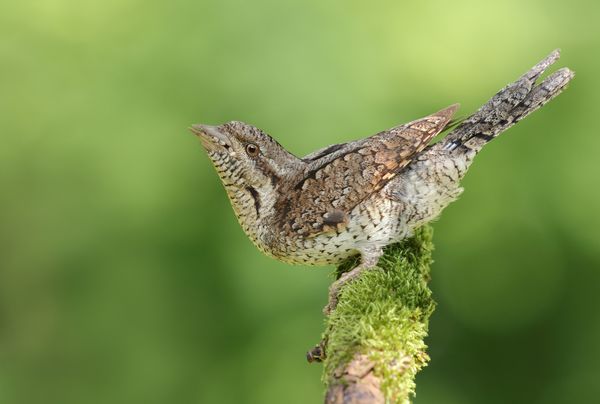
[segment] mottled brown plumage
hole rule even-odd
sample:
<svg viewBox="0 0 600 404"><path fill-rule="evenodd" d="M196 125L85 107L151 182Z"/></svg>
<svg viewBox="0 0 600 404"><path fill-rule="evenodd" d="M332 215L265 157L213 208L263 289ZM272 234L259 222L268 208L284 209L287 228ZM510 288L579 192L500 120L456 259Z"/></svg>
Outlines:
<svg viewBox="0 0 600 404"><path fill-rule="evenodd" d="M361 254L361 264L343 276L332 285L326 313L335 307L340 287L360 274L363 269L375 266L384 246L409 236L415 228L432 220L463 191L459 184L475 156L485 144L560 93L572 78L573 72L563 67L536 86L536 81L546 68L558 59L559 51L555 51L515 82L501 90L475 113L463 121L439 142L429 146L430 141L447 126L458 107L454 105L428 116L357 141L329 146L300 159L290 153L260 129L241 122L231 122L218 126L194 125L191 130L199 136L224 185L238 219L244 230L261 251L282 261L312 265L335 264L355 254Z"/></svg>
<svg viewBox="0 0 600 404"><path fill-rule="evenodd" d="M458 108L458 105L453 105L432 115L391 129L362 140L341 145L330 146L323 151L303 159L307 164L303 174L298 182L287 184L277 199L276 210L282 212L278 225L287 233L293 236L314 237L320 234L337 231L343 231L349 219L348 214L358 205L374 193L380 190L406 166L416 154L423 150L432 138L442 131Z"/></svg>

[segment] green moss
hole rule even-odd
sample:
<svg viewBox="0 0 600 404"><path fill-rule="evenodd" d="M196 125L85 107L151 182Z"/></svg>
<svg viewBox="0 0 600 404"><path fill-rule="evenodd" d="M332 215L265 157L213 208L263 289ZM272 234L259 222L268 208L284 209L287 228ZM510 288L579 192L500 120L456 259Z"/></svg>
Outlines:
<svg viewBox="0 0 600 404"><path fill-rule="evenodd" d="M341 293L338 306L327 320L327 358L324 363L324 382L329 383L334 370L346 364L357 353L365 354L375 363L374 374L380 378L382 391L389 401L406 401L415 389L414 379L417 372L426 365L429 358L425 352L426 346L423 340L427 334L429 317L436 307L427 284L429 280L432 248L432 230L428 225L416 231L414 237L387 247L378 267L366 271L356 280L347 285ZM343 272L355 265L355 259L340 265L338 271Z"/></svg>

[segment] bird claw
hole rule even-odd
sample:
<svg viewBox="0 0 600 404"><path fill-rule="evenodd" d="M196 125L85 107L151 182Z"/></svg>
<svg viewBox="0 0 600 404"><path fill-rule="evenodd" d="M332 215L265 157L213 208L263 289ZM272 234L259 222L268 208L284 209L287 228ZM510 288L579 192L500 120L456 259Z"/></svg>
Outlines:
<svg viewBox="0 0 600 404"><path fill-rule="evenodd" d="M329 316L333 310L337 307L338 300L337 295L334 296L330 295L329 298L328 302L324 308L323 309L323 314L327 316Z"/></svg>
<svg viewBox="0 0 600 404"><path fill-rule="evenodd" d="M361 264L347 272L342 274L340 278L333 283L332 284L329 289L328 304L324 307L323 312L326 316L330 315L337 306L340 292L345 285L353 280L359 276L367 266Z"/></svg>

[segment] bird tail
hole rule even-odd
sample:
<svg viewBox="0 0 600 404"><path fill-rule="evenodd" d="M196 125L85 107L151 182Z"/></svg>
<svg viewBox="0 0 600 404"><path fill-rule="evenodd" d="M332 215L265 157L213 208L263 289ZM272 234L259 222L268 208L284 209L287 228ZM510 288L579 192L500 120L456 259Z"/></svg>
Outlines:
<svg viewBox="0 0 600 404"><path fill-rule="evenodd" d="M490 141L528 115L544 105L562 92L574 76L574 72L567 68L562 68L547 77L540 83L535 85L536 81L543 72L559 58L561 52L557 49L536 65L516 81L502 89L476 112L461 122L436 146L448 151L462 151L472 158Z"/></svg>

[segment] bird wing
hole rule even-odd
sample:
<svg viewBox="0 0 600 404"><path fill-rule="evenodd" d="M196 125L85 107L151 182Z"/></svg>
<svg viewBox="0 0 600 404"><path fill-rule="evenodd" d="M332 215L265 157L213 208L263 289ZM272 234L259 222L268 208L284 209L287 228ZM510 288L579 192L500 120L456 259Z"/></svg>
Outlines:
<svg viewBox="0 0 600 404"><path fill-rule="evenodd" d="M307 164L307 168L302 179L291 185L278 202L284 231L298 234L303 237L312 237L325 232L342 231L347 223L348 217L353 208L386 185L397 173L409 164L412 158L426 147L432 138L442 131L458 108L458 103L431 115L391 129L362 140L327 147L310 154L303 159Z"/></svg>

